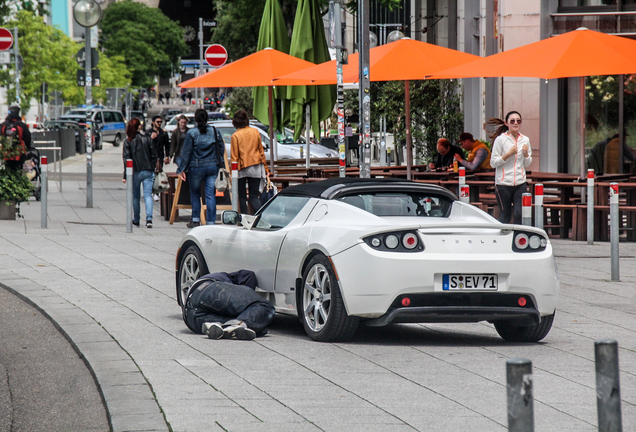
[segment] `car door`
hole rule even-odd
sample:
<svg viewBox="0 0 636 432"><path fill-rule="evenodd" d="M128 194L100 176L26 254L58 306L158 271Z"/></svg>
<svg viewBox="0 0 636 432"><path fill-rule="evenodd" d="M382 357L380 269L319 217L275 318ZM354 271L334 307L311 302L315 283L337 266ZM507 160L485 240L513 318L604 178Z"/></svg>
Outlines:
<svg viewBox="0 0 636 432"><path fill-rule="evenodd" d="M110 131L106 130L105 125L103 114L101 111L95 113L93 117L94 121L95 122L97 127L100 128L102 135L102 141L109 141L111 137L110 135Z"/></svg>
<svg viewBox="0 0 636 432"><path fill-rule="evenodd" d="M257 277L259 289L274 292L276 271L278 260L279 252L290 227L305 219L308 211L305 207L309 199L308 197L288 196L279 195L269 202L266 208L262 209L254 223L250 229L241 229L231 232L219 246L217 257L221 262L219 268L228 268L224 271L236 271L242 269L254 271Z"/></svg>

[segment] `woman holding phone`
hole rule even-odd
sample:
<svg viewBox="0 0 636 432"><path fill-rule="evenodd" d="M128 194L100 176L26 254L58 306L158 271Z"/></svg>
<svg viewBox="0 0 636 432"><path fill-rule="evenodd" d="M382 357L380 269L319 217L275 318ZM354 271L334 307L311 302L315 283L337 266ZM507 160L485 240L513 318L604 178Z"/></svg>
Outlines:
<svg viewBox="0 0 636 432"><path fill-rule="evenodd" d="M491 126L496 126L496 130L490 137L494 140L490 164L496 171L495 180L496 194L500 209L499 221L503 223L510 223L512 213L514 224L521 224L522 214L522 194L527 191L526 174L526 169L532 162L530 143L528 137L519 132L522 121L521 115L516 111L510 111L506 115L504 120L498 119L490 119L487 124Z"/></svg>

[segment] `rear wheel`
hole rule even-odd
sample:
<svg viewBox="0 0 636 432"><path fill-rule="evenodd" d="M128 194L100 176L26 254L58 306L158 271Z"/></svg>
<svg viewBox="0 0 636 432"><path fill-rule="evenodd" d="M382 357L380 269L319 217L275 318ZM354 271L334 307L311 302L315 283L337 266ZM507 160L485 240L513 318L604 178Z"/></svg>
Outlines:
<svg viewBox="0 0 636 432"><path fill-rule="evenodd" d="M121 143L122 139L120 134L118 133L115 137L114 141L113 142L113 146L118 147Z"/></svg>
<svg viewBox="0 0 636 432"><path fill-rule="evenodd" d="M208 269L202 254L196 245L189 246L181 257L178 268L177 279L177 300L180 306L184 308L186 301L189 288L197 279L204 275L208 274Z"/></svg>
<svg viewBox="0 0 636 432"><path fill-rule="evenodd" d="M552 326L555 314L541 317L540 323L529 326L523 326L513 325L508 321L498 321L494 323L495 328L498 333L504 340L512 342L538 342L547 336Z"/></svg>
<svg viewBox="0 0 636 432"><path fill-rule="evenodd" d="M306 333L314 340L324 342L335 342L350 339L355 333L359 324L359 318L348 316L346 310L335 273L328 258L321 254L313 257L309 263L303 275L303 280L301 289L297 291L297 309Z"/></svg>

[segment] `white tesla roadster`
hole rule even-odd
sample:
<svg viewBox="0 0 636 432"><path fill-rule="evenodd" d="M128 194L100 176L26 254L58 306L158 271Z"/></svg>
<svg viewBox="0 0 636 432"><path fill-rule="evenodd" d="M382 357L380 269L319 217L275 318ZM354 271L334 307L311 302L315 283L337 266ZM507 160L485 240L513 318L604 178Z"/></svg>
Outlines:
<svg viewBox="0 0 636 432"><path fill-rule="evenodd" d="M273 303L279 313L297 314L309 336L317 341L341 341L352 337L359 325L382 326L391 323L470 322L489 321L504 340L534 342L544 339L553 324L559 289L558 275L550 241L543 230L527 226L502 224L474 206L458 201L456 196L444 188L402 180L382 179L336 178L290 187L281 191L253 216L227 211L222 214L223 223L193 228L182 240L176 258L176 288L178 304L182 305L189 287L199 276L212 272L246 269L256 272L259 292Z"/></svg>

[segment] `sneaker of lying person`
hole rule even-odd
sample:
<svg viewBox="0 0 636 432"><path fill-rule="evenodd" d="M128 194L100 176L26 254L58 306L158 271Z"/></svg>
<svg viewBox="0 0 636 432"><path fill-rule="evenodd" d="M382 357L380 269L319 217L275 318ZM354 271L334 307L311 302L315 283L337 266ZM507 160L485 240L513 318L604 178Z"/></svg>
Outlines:
<svg viewBox="0 0 636 432"><path fill-rule="evenodd" d="M223 339L247 340L251 340L255 339L256 333L252 330L248 328L245 324L241 322L241 323L228 326L223 329Z"/></svg>
<svg viewBox="0 0 636 432"><path fill-rule="evenodd" d="M220 339L224 336L224 331L220 323L215 322L209 323L205 322L202 327L202 333L207 335L208 338L213 339Z"/></svg>

